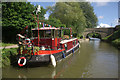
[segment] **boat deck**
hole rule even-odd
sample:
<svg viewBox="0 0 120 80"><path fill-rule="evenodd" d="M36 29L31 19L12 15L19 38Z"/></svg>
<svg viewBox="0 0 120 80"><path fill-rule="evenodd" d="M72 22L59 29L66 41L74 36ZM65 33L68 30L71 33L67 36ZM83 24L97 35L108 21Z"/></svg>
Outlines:
<svg viewBox="0 0 120 80"><path fill-rule="evenodd" d="M76 40L78 38L73 38L68 40L63 40L59 43L64 44L68 42Z"/></svg>

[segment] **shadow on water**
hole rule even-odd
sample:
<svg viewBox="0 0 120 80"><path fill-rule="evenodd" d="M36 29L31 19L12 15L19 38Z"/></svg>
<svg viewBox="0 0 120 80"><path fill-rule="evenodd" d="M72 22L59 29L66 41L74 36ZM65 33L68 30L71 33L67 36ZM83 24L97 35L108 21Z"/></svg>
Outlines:
<svg viewBox="0 0 120 80"><path fill-rule="evenodd" d="M56 74L56 69L51 66L52 65L46 65L48 66L44 65L43 67L43 65L39 67L28 67L24 68L26 67L22 68L16 67L11 66L7 68L5 68L1 71L3 71L2 77L5 78L54 78L54 77Z"/></svg>

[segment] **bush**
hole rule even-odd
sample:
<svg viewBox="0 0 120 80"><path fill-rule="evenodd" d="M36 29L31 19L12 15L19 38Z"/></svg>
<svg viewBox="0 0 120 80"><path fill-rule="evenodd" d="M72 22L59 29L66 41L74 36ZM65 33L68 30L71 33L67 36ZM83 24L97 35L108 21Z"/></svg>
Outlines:
<svg viewBox="0 0 120 80"><path fill-rule="evenodd" d="M104 41L110 42L111 43L116 47L120 49L120 29L116 31L112 34L102 39Z"/></svg>
<svg viewBox="0 0 120 80"><path fill-rule="evenodd" d="M77 37L77 33L73 33L73 37Z"/></svg>
<svg viewBox="0 0 120 80"><path fill-rule="evenodd" d="M120 49L120 38L118 39L117 39L113 41L112 40L112 44L116 46L116 47Z"/></svg>
<svg viewBox="0 0 120 80"><path fill-rule="evenodd" d="M112 41L116 39L120 38L120 30L116 31L114 33L107 37L109 41Z"/></svg>
<svg viewBox="0 0 120 80"><path fill-rule="evenodd" d="M79 35L81 36L78 38L83 39L83 35Z"/></svg>
<svg viewBox="0 0 120 80"><path fill-rule="evenodd" d="M12 48L8 49L2 49L2 67L4 67L9 66L11 61L10 60L10 56L17 55L17 48Z"/></svg>

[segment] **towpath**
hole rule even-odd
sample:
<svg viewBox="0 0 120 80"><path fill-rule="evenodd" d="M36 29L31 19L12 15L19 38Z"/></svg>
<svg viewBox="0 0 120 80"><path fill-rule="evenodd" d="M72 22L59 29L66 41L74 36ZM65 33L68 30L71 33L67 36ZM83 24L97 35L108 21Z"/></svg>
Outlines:
<svg viewBox="0 0 120 80"><path fill-rule="evenodd" d="M19 46L17 45L14 45L10 46L0 47L0 49L6 48L5 49L13 48L17 48Z"/></svg>

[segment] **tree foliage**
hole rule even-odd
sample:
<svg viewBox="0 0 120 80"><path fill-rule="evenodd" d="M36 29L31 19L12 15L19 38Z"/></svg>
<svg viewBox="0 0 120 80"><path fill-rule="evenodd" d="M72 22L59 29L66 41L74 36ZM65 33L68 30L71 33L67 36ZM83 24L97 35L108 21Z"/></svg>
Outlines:
<svg viewBox="0 0 120 80"><path fill-rule="evenodd" d="M80 36L80 34L84 29L85 28L91 28L96 26L97 24L97 18L93 11L93 7L87 2L57 2L55 6L51 7L48 7L48 9L51 13L50 12L49 20L45 20L44 14L45 15L47 10L42 7L41 8L41 12L38 13L39 17L39 20L42 22L46 22L44 23L49 24L56 27L71 27L73 29L73 33L76 34L78 35L76 36ZM37 27L37 22L36 24L37 17L36 12L35 8L36 9L38 5L35 6L31 4L28 2L6 2L2 3L2 36L3 36L2 39L5 43L5 41L8 42L15 41L16 35L18 32L19 34L21 30L27 26L30 27ZM35 18L34 18L32 14L36 15L35 16ZM35 19L36 17L36 21Z"/></svg>
<svg viewBox="0 0 120 80"><path fill-rule="evenodd" d="M48 7L48 10L51 11L50 17L55 17L55 18L60 20L62 23L63 24L64 24L68 27L72 27L73 31L73 33L76 33L78 37L80 34L84 29L85 28L95 27L97 23L97 18L93 11L93 9L91 5L89 4L91 3L85 2L59 2L57 3L56 4L56 5L52 7Z"/></svg>
<svg viewBox="0 0 120 80"><path fill-rule="evenodd" d="M97 18L94 12L94 10L92 6L91 6L89 2L79 2L80 6L80 7L82 10L86 19L86 25L87 23L86 28L93 28L97 26L98 19Z"/></svg>
<svg viewBox="0 0 120 80"><path fill-rule="evenodd" d="M5 43L5 41L8 42L14 41L16 40L15 37L16 39L16 34L21 32L21 30L27 26L30 27L36 27L37 25L34 18L32 14L33 14L33 11L37 8L35 7L38 7L33 5L28 2L27 3L25 2L4 2L6 3L2 3L2 13L3 11L2 18L2 35L3 35L2 39ZM41 7L41 12L39 13L39 17L42 19L44 19L44 15L46 12L46 10ZM36 16L35 13L34 15Z"/></svg>
<svg viewBox="0 0 120 80"><path fill-rule="evenodd" d="M66 25L61 23L61 21L60 20L53 17L54 18L50 17L48 18L50 19L45 21L46 24L50 24L51 26L58 27L66 27Z"/></svg>

